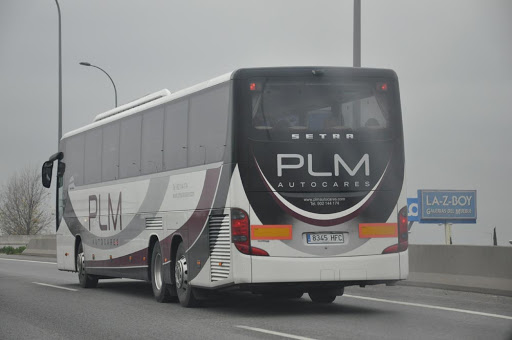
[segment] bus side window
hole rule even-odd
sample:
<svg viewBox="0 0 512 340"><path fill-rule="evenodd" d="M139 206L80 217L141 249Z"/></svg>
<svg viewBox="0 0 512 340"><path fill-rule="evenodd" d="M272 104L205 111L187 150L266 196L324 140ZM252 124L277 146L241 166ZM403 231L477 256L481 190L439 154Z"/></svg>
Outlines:
<svg viewBox="0 0 512 340"><path fill-rule="evenodd" d="M140 175L141 167L141 133L142 115L137 115L121 121L120 144L120 178L126 178Z"/></svg>
<svg viewBox="0 0 512 340"><path fill-rule="evenodd" d="M85 132L85 155L84 174L85 184L91 184L101 182L101 161L102 139L102 128L101 127ZM75 185L77 180L75 177Z"/></svg>
<svg viewBox="0 0 512 340"><path fill-rule="evenodd" d="M68 165L67 171L66 169L64 180L67 181L66 185L71 184L70 181L72 180L74 186L78 186L84 184L84 157L83 153L84 147L84 134L79 134L65 139L64 153L66 156L66 162Z"/></svg>
<svg viewBox="0 0 512 340"><path fill-rule="evenodd" d="M185 99L177 103L172 103L165 108L164 129L164 166L165 170L181 169L187 167L188 141L188 100Z"/></svg>
<svg viewBox="0 0 512 340"><path fill-rule="evenodd" d="M226 143L229 107L229 85L223 85L191 97L190 104L189 129L189 133L188 156L189 166L193 166L211 163L221 161L224 153Z"/></svg>
<svg viewBox="0 0 512 340"><path fill-rule="evenodd" d="M119 158L119 129L120 125L118 121L104 126L102 130L103 130L103 136L102 159L101 163L102 173L102 181L106 181L115 180L119 178L119 168L118 164Z"/></svg>
<svg viewBox="0 0 512 340"><path fill-rule="evenodd" d="M142 131L141 162L141 170L142 174L149 174L159 172L162 170L163 153L163 120L164 108L160 107L144 113L142 120Z"/></svg>

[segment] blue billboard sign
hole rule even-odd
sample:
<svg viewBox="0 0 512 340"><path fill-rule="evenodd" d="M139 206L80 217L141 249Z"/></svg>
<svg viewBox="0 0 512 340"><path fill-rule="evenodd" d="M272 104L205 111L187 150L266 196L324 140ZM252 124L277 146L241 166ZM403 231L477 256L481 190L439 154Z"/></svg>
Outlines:
<svg viewBox="0 0 512 340"><path fill-rule="evenodd" d="M408 221L411 222L418 222L420 219L419 209L418 198L407 198L408 214Z"/></svg>
<svg viewBox="0 0 512 340"><path fill-rule="evenodd" d="M477 214L476 203L476 190L418 190L418 198L420 222L425 223L453 222L456 223L476 223Z"/></svg>

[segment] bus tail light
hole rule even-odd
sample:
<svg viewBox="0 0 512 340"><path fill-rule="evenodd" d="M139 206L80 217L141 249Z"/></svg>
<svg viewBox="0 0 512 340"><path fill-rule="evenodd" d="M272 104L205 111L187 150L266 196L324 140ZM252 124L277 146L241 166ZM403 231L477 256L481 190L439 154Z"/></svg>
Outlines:
<svg viewBox="0 0 512 340"><path fill-rule="evenodd" d="M391 253L395 253L404 251L408 249L408 227L407 210L407 206L403 206L405 207L401 208L398 214L398 244L393 245L387 248L383 252L383 254Z"/></svg>
<svg viewBox="0 0 512 340"><path fill-rule="evenodd" d="M264 256L270 256L267 252L261 249L255 247L251 247L250 242L250 227L248 215L245 211L241 209L233 208L231 211L231 219L232 241L237 249L242 253L247 255Z"/></svg>

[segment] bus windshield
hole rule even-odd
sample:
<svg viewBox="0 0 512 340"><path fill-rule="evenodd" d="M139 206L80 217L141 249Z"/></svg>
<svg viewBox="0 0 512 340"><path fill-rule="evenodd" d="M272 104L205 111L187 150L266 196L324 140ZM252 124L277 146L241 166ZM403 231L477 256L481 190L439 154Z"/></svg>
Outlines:
<svg viewBox="0 0 512 340"><path fill-rule="evenodd" d="M271 78L269 79L258 79L250 82L250 86L252 106L252 138L260 140L289 140L290 133L295 134L309 133L346 134L356 133L356 139L371 140L392 139L393 123L390 115L392 99L392 86L384 81L344 81L329 79L306 78L280 79Z"/></svg>

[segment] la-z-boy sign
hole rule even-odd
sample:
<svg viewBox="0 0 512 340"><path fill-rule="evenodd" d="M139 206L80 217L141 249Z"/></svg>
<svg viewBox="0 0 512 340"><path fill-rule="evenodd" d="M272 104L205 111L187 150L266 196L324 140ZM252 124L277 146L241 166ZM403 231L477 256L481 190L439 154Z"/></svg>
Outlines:
<svg viewBox="0 0 512 340"><path fill-rule="evenodd" d="M476 191L472 190L418 190L418 201L420 209L420 222L433 223L446 221L464 223L476 223L477 214L476 203Z"/></svg>

